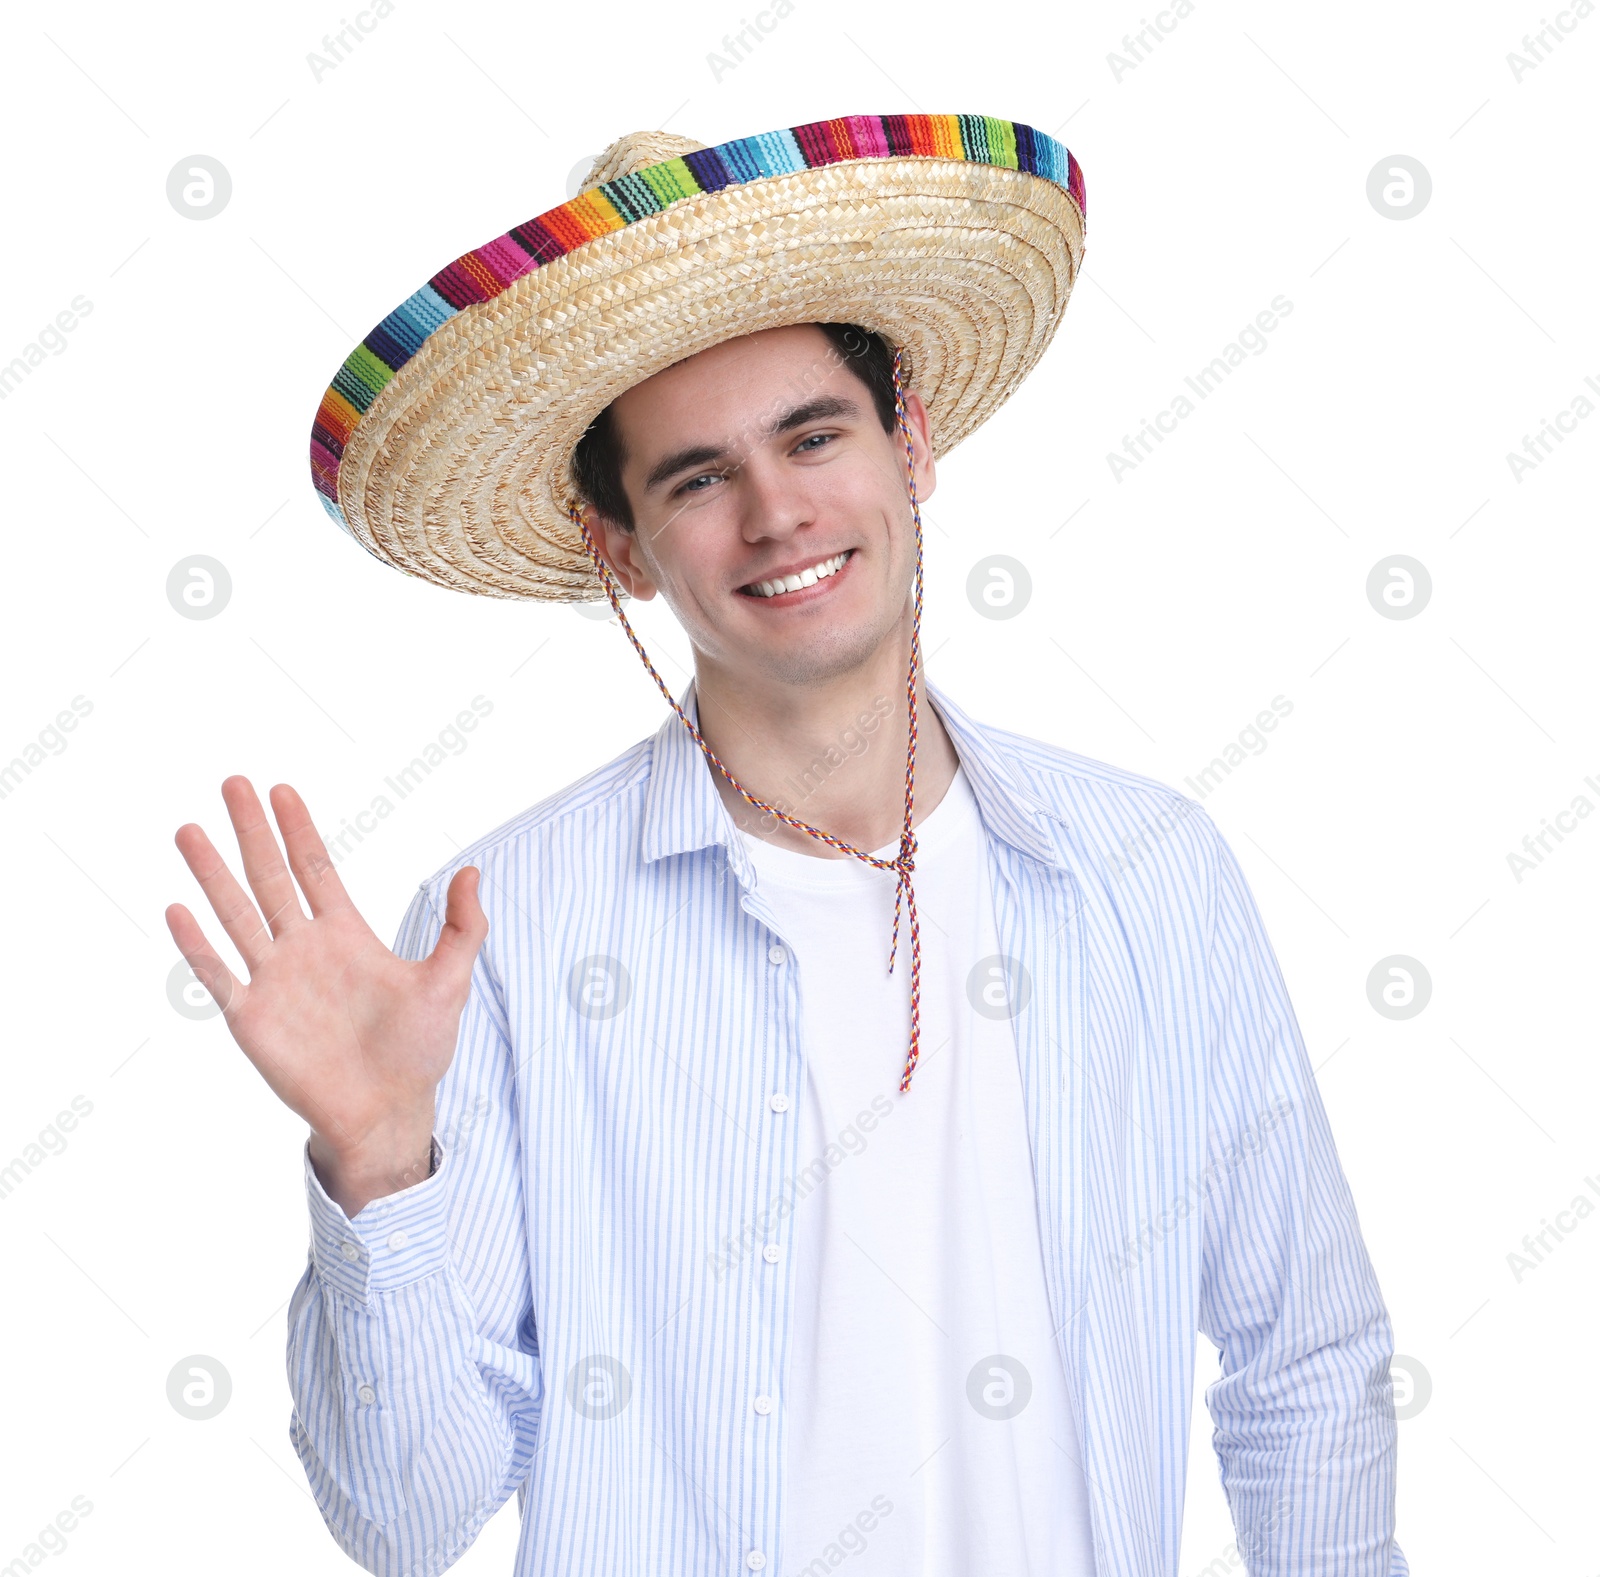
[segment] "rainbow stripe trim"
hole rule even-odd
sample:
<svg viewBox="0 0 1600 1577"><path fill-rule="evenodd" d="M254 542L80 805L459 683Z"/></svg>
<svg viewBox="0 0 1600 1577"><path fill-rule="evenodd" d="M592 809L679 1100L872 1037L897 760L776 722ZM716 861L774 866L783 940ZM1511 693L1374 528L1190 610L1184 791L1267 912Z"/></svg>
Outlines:
<svg viewBox="0 0 1600 1577"><path fill-rule="evenodd" d="M595 238L667 208L675 201L729 186L853 159L920 156L985 163L1041 176L1064 188L1086 214L1082 169L1064 145L1026 125L979 115L917 115L841 117L731 141L661 162L599 186L520 225L451 262L370 331L342 365L319 405L311 441L311 478L329 514L348 531L337 493L338 469L350 435L385 385L443 323L471 304L488 301L523 276Z"/></svg>

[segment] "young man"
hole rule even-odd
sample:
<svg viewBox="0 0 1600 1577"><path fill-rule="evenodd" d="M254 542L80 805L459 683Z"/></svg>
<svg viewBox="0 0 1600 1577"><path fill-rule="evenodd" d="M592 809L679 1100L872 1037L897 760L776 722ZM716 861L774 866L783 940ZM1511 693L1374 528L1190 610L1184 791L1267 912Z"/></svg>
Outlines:
<svg viewBox="0 0 1600 1577"><path fill-rule="evenodd" d="M1082 183L1069 154L1024 126L969 117L863 117L710 148L656 134L613 144L581 197L459 260L369 336L318 413L318 481L341 523L386 562L468 590L574 599L602 585L658 685L620 604L661 594L692 640L695 677L658 733L484 838L423 884L391 954L354 911L294 790L271 791L288 865L246 780L223 784L254 904L196 825L177 842L251 974L236 980L180 904L167 911L173 936L267 1082L306 1122L312 1254L290 1308L291 1437L339 1545L375 1574L441 1572L518 1489L520 1574L830 1573L859 1553L874 1576L1176 1577L1197 1326L1221 1348L1222 1374L1205 1393L1241 1552L1256 1577L1397 1577L1390 1327L1283 982L1237 862L1201 808L1162 785L969 718L920 668L921 502L934 492L935 458L1002 403L1053 334L1082 257Z"/></svg>

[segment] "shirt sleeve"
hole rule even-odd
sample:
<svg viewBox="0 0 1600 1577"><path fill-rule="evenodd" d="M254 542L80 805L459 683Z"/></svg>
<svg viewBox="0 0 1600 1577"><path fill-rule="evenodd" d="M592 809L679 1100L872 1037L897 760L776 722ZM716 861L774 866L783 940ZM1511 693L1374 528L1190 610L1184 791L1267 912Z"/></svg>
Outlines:
<svg viewBox="0 0 1600 1577"><path fill-rule="evenodd" d="M324 1519L340 1548L366 1570L384 1577L430 1577L455 1561L529 1472L544 1398L530 1285L513 1062L501 1000L480 950L452 1064L438 1091L434 1140L439 1163L431 1176L395 1194L371 1201L352 1219L325 1193L304 1151L311 1240L307 1267L290 1300L287 1370L294 1405L289 1433ZM412 961L428 956L442 928L442 917L423 888L403 920L394 951Z"/></svg>
<svg viewBox="0 0 1600 1577"><path fill-rule="evenodd" d="M1390 1375L1392 1331L1285 984L1245 878L1228 844L1213 827L1216 885L1209 963L1211 1062L1208 1084L1209 1123L1200 1292L1200 1328L1220 1348L1221 1376L1205 1389L1220 1469L1244 1566L1251 1577L1406 1577L1409 1567L1394 1537L1397 1434Z"/></svg>

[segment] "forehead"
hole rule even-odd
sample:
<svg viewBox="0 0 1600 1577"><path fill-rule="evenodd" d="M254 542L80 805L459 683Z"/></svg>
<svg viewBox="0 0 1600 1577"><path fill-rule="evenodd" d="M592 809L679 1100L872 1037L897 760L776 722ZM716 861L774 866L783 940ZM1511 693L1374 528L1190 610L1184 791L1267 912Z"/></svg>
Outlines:
<svg viewBox="0 0 1600 1577"><path fill-rule="evenodd" d="M633 430L667 416L675 416L679 423L708 417L715 411L744 409L753 397L783 389L798 398L829 383L841 369L840 359L827 335L815 325L805 324L765 330L729 339L676 363L627 390L613 402L613 409Z"/></svg>

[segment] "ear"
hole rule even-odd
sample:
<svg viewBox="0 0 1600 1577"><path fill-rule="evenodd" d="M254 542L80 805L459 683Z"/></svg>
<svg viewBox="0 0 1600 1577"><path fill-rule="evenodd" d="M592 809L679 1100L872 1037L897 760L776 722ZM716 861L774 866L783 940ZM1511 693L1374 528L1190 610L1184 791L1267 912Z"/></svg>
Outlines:
<svg viewBox="0 0 1600 1577"><path fill-rule="evenodd" d="M925 404L920 395L913 391L906 391L903 396L904 413L912 434L913 468L918 504L923 504L933 495L936 485L936 468L931 439L931 420ZM905 437L897 425L893 436L898 454L903 458Z"/></svg>
<svg viewBox="0 0 1600 1577"><path fill-rule="evenodd" d="M592 540L616 579L629 596L640 601L648 601L656 595L657 587L642 554L636 532L630 532L598 513L592 505L586 504L582 512Z"/></svg>

